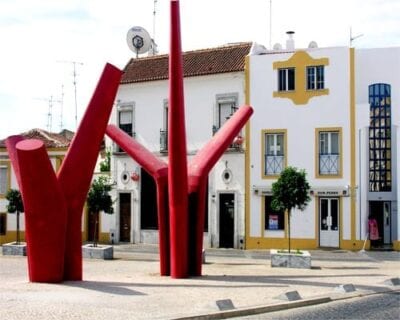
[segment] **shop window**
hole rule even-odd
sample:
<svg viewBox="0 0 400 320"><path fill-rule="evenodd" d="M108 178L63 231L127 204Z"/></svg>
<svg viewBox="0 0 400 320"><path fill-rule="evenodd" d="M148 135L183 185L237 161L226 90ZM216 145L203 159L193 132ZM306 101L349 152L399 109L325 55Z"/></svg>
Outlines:
<svg viewBox="0 0 400 320"><path fill-rule="evenodd" d="M265 221L265 230L284 230L285 226L284 215L284 211L277 211L273 209L271 204L272 202L272 196L265 196L264 199Z"/></svg>

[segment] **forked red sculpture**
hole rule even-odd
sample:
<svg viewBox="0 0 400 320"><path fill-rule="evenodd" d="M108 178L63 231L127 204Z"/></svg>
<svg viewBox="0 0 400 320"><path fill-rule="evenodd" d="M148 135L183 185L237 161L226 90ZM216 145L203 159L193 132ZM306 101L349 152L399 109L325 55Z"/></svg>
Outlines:
<svg viewBox="0 0 400 320"><path fill-rule="evenodd" d="M174 278L182 278L194 275L201 275L202 248L205 209L204 203L208 173L245 124L253 112L250 106L242 106L231 118L187 165L185 121L183 91L183 77L179 9L179 0L170 0L171 20L169 76L169 132L168 136L169 166L159 159L133 139L115 126L107 125L122 72L110 64L106 65L93 96L65 158L58 174L55 174L42 141L36 140L25 140L20 136L11 136L5 141L21 191L25 207L29 278L33 282L59 282L67 280L82 280L82 253L81 249L82 211L101 143L105 132L115 141L137 162L155 178L157 190L160 254L160 275L170 275Z"/></svg>
<svg viewBox="0 0 400 320"><path fill-rule="evenodd" d="M169 155L168 166L130 137L115 126L109 125L106 132L108 136L116 142L155 179L157 188L160 255L160 269L161 275L170 275L175 278L182 278L201 275L202 259L203 236L207 179L209 172L243 127L253 112L251 106L242 106L217 133L198 153L192 160L188 167L187 163L183 79L179 7L179 1L170 0L171 25L170 32L169 83L168 147Z"/></svg>

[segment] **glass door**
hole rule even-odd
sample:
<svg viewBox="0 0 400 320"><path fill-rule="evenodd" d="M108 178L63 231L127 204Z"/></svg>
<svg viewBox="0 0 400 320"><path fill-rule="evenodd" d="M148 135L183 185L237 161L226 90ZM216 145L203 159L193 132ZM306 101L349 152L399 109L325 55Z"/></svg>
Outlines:
<svg viewBox="0 0 400 320"><path fill-rule="evenodd" d="M320 247L332 247L336 248L339 247L339 198L320 198L319 204L320 224Z"/></svg>

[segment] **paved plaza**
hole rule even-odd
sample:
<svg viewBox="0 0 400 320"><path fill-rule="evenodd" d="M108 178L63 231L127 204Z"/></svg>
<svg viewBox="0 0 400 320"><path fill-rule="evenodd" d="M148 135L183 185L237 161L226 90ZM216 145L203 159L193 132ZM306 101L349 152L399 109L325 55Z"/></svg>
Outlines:
<svg viewBox="0 0 400 320"><path fill-rule="evenodd" d="M14 320L31 319L105 319L109 320L130 319L173 319L197 317L199 319L216 319L232 315L238 316L290 306L326 302L332 299L339 299L400 289L400 287L387 280L400 278L400 252L352 252L341 250L319 250L311 251L312 261L312 269L271 268L270 263L269 251L251 251L212 249L206 250L206 262L203 266L203 276L186 279L172 279L168 277L160 277L157 246L120 245L114 247L114 260L105 261L85 259L83 263L84 281L58 284L28 283L26 257L5 256L0 255L0 319ZM230 299L235 309L227 312L219 311L216 301ZM301 300L290 302L276 298L292 291L299 292ZM352 284L356 291L346 293L337 286Z"/></svg>

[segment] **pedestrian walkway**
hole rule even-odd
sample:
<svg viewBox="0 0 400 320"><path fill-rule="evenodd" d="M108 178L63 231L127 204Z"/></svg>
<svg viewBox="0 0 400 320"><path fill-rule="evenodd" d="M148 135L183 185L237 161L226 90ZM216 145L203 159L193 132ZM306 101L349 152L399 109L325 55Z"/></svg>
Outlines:
<svg viewBox="0 0 400 320"><path fill-rule="evenodd" d="M94 260L84 260L84 281L53 284L29 283L27 276L27 262L25 257L0 256L0 319L14 320L29 319L105 319L109 320L130 319L189 319L194 317L208 319L217 319L227 316L241 316L296 305L315 304L357 295L363 295L392 290L400 290L400 287L386 281L400 277L400 252L353 252L341 250L319 250L311 251L312 261L312 269L271 268L268 251L249 251L226 249L206 249L206 262L203 266L203 276L186 279L172 279L168 277L160 277L157 247L142 245L119 245L114 247L115 259L110 261ZM290 302L276 298L297 290L301 300ZM216 302L222 300L224 306L234 306L233 311L220 311ZM337 286L352 284L357 291L347 293Z"/></svg>

